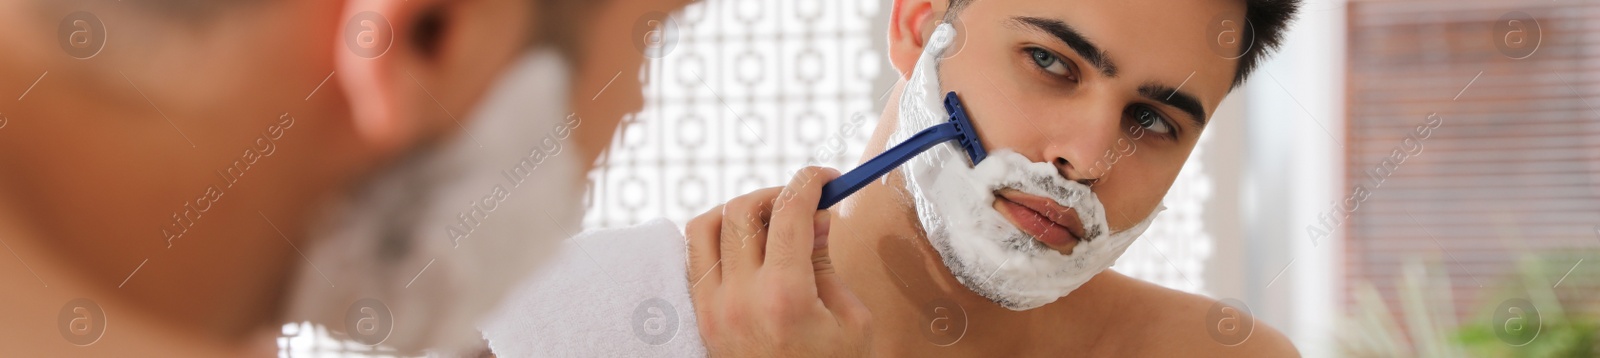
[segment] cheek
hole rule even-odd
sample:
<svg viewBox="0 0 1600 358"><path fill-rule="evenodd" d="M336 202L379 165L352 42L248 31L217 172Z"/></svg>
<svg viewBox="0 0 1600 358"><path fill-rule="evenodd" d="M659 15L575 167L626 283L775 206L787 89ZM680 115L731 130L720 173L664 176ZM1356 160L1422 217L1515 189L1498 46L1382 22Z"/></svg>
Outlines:
<svg viewBox="0 0 1600 358"><path fill-rule="evenodd" d="M1039 124L1028 121L1043 121L1050 116L1038 103L1048 103L1046 98L1039 96L1040 91L1031 91L1021 88L1029 79L1019 77L1005 50L969 44L960 55L946 59L941 63L940 80L943 90L957 92L984 145L991 150L1001 148L1020 149L1031 145L1042 129Z"/></svg>
<svg viewBox="0 0 1600 358"><path fill-rule="evenodd" d="M1175 180L1183 161L1159 157L1155 151L1141 148L1132 155L1120 158L1117 162L1113 171L1094 186L1094 191L1104 205L1108 214L1107 219L1113 231L1125 230L1143 220L1157 207Z"/></svg>

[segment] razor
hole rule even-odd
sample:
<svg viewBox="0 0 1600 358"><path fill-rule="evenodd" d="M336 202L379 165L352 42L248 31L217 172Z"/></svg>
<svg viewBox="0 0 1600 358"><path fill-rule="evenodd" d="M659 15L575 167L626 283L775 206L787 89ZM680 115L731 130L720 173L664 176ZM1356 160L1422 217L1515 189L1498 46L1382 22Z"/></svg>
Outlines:
<svg viewBox="0 0 1600 358"><path fill-rule="evenodd" d="M903 142L887 150L823 186L818 209L827 209L852 194L911 159L936 145L953 140L965 151L974 166L983 160L987 154L957 94L953 91L946 94L943 105L950 117L949 121L927 128L911 136Z"/></svg>

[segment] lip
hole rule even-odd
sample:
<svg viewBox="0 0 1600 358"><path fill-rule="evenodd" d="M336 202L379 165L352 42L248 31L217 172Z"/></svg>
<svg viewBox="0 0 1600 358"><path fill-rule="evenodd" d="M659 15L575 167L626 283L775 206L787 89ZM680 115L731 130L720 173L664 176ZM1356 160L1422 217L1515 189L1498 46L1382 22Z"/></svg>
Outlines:
<svg viewBox="0 0 1600 358"><path fill-rule="evenodd" d="M1084 229L1075 210L1058 204L1051 199L1027 194L1011 189L1004 189L995 193L997 198L995 206L1007 219L1038 241L1065 254L1070 254L1077 243L1081 241Z"/></svg>

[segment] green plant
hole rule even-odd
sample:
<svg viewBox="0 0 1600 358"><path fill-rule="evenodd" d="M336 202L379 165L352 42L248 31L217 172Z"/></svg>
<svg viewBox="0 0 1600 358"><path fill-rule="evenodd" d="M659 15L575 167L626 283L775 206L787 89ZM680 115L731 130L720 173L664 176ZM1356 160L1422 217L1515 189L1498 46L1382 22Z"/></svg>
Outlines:
<svg viewBox="0 0 1600 358"><path fill-rule="evenodd" d="M1441 265L1423 263L1415 258L1403 264L1401 280L1395 289L1402 309L1395 315L1372 284L1360 281L1354 285L1354 305L1341 323L1337 339L1343 356L1370 357L1600 357L1600 318L1583 316L1564 307L1545 267L1550 263L1566 260L1542 260L1532 255L1523 255L1519 261L1517 274L1497 292L1487 292L1484 302L1495 305L1476 310L1482 316L1457 324L1450 280ZM1600 304L1599 300L1578 298L1578 304ZM1596 275L1579 275L1578 281L1593 280ZM1573 265L1561 279L1566 280L1578 266ZM1583 286L1574 282L1566 287Z"/></svg>

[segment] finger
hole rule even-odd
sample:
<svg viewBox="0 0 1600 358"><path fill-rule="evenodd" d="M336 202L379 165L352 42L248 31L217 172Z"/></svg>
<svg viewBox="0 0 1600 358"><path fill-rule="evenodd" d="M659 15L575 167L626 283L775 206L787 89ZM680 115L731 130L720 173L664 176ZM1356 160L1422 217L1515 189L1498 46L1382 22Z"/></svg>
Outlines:
<svg viewBox="0 0 1600 358"><path fill-rule="evenodd" d="M753 271L760 266L762 259L762 248L766 245L767 223L770 218L772 201L778 194L780 188L767 188L734 198L723 207L720 237L720 247L723 277L727 278Z"/></svg>
<svg viewBox="0 0 1600 358"><path fill-rule="evenodd" d="M688 280L691 284L691 294L700 295L720 285L721 277L721 271L716 269L720 264L720 236L723 206L719 205L691 220L685 227L688 259L686 273Z"/></svg>
<svg viewBox="0 0 1600 358"><path fill-rule="evenodd" d="M798 172L778 197L775 203L769 234L765 266L796 277L811 277L809 263L816 240L814 227L822 186L839 175L839 171L821 167L807 167ZM805 280L807 285L811 284L810 280Z"/></svg>
<svg viewBox="0 0 1600 358"><path fill-rule="evenodd" d="M848 288L837 274L831 261L827 244L830 235L831 228L824 226L819 228L818 245L813 251L811 260L817 291L817 295L827 309L842 323L848 323L859 328L870 321L870 312L862 302Z"/></svg>

